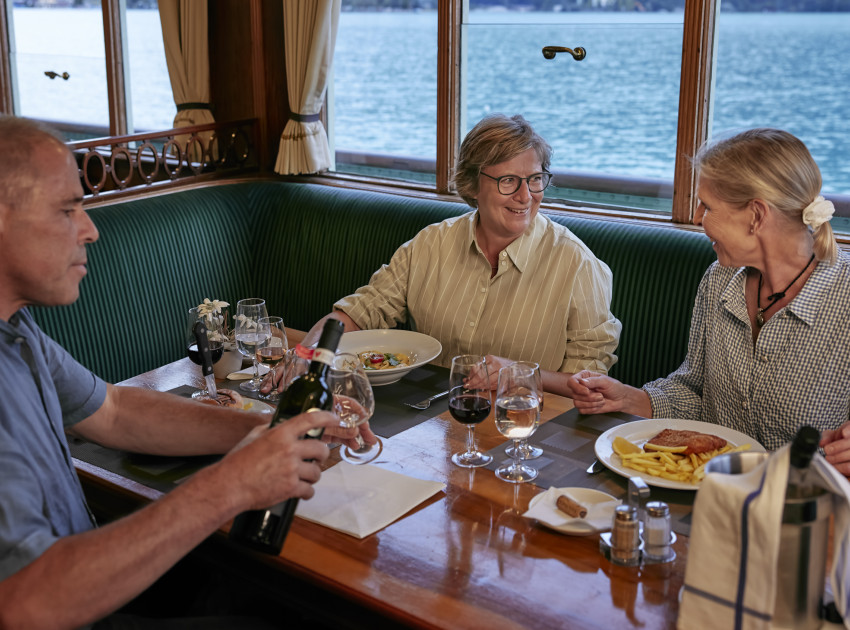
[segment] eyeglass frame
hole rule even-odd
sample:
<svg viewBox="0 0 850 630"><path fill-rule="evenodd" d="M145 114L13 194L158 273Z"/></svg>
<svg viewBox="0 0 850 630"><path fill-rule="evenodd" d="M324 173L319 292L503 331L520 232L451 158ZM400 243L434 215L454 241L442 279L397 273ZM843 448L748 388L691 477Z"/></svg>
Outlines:
<svg viewBox="0 0 850 630"><path fill-rule="evenodd" d="M535 194L543 192L550 185L553 174L544 170L523 178L516 175L509 174L497 177L492 176L479 170L479 174L487 177L495 181L497 185L497 189L499 193L505 196L509 196L514 194L519 190L524 180L530 192ZM513 191L506 193L501 190L501 181L508 178L516 178L518 183L516 187ZM547 177L546 184L539 190L532 190L530 187L530 179L542 175Z"/></svg>

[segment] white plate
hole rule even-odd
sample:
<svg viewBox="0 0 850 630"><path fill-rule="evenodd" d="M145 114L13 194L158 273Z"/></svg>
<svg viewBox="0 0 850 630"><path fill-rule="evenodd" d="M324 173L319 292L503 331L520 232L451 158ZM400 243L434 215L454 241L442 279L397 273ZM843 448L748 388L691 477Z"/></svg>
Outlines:
<svg viewBox="0 0 850 630"><path fill-rule="evenodd" d="M243 410L259 413L274 413L275 407L263 401L258 400L246 397L243 397Z"/></svg>
<svg viewBox="0 0 850 630"><path fill-rule="evenodd" d="M343 334L338 347L338 352L350 352L354 354L373 350L380 352L403 353L408 355L411 359L411 365L379 370L365 370L370 382L373 386L393 383L399 380L406 374L412 370L431 361L441 353L442 349L441 344L434 338L424 334L412 331L393 329L379 329L355 331Z"/></svg>
<svg viewBox="0 0 850 630"><path fill-rule="evenodd" d="M614 453L612 445L615 437L619 436L641 447L648 440L664 429L689 430L712 434L724 439L733 446L749 444L751 452L764 452L765 448L754 439L740 432L716 424L678 419L650 419L628 422L608 430L599 437L595 444L596 455L600 462L611 470L625 477L638 476L645 480L648 485L665 488L697 491L700 485L678 481L668 480L622 466L619 456Z"/></svg>
<svg viewBox="0 0 850 630"><path fill-rule="evenodd" d="M559 489L567 492L577 501L586 507L600 503L612 501L617 501L617 499L611 495L597 490L576 487ZM557 526L538 520L540 524L559 532L572 535L585 536L602 531L594 527L582 518L574 518L561 525ZM545 497L547 493L539 493L532 498L529 503L529 510L533 507Z"/></svg>

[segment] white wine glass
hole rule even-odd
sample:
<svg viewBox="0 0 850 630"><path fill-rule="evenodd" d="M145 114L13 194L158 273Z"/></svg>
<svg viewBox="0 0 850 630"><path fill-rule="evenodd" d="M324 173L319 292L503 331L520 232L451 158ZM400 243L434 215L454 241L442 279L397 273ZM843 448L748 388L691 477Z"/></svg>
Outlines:
<svg viewBox="0 0 850 630"><path fill-rule="evenodd" d="M529 442L527 437L519 442L519 453L520 459L528 460L538 458L542 455L543 451L541 447L533 446ZM538 386L539 400L539 406L541 415L544 407L544 395L542 383L542 377L538 363L529 361L517 361L516 364L528 366L532 369ZM514 445L512 441L505 449L505 453L510 457L514 457Z"/></svg>
<svg viewBox="0 0 850 630"><path fill-rule="evenodd" d="M492 462L492 456L479 452L475 446L474 427L490 415L491 407L490 390L485 386L488 381L487 365L483 356L477 355L460 355L453 358L450 372L449 397L448 404L450 413L455 420L467 426L468 430L466 451L453 454L451 459L456 465L467 468L483 467ZM468 379L474 375L478 377L474 381L484 384L480 387L468 387Z"/></svg>
<svg viewBox="0 0 850 630"><path fill-rule="evenodd" d="M194 326L199 320L203 322L207 330L207 336L213 365L222 358L224 336L222 330L223 318L200 313L198 308L190 308L187 313L186 328L186 338L187 354L190 360L199 366L203 365L202 357L198 347L194 332ZM205 383L203 390L192 393L192 398L201 399L211 398Z"/></svg>
<svg viewBox="0 0 850 630"><path fill-rule="evenodd" d="M278 316L270 316L258 319L258 327L260 334L265 340L257 344L256 357L259 363L266 365L272 370L284 359L289 346L283 319ZM279 395L273 388L270 393L261 397L268 401L275 402L279 400Z"/></svg>
<svg viewBox="0 0 850 630"><path fill-rule="evenodd" d="M500 370L499 375L496 400L496 428L502 435L514 441L514 455L512 460L496 469L496 476L503 480L513 483L523 483L535 479L538 475L538 471L524 463L519 456L519 442L533 434L539 423L540 412L538 387L532 368L523 365L513 364Z"/></svg>
<svg viewBox="0 0 850 630"><path fill-rule="evenodd" d="M337 353L334 358L333 364L328 372L328 383L333 393L333 409L340 419L340 425L347 428L358 427L369 420L374 412L375 403L372 387L358 357L351 353ZM340 449L340 459L352 464L363 464L375 459L382 450L380 439L376 445L368 445L357 435L359 446L356 450L344 445Z"/></svg>
<svg viewBox="0 0 850 630"><path fill-rule="evenodd" d="M262 346L268 340L259 329L259 320L268 316L264 299L248 298L239 301L237 304L235 320L235 337L238 350L245 356L252 359L254 372L253 378L240 384L240 389L251 392L258 392L262 381L259 374L259 364L256 353L258 346Z"/></svg>

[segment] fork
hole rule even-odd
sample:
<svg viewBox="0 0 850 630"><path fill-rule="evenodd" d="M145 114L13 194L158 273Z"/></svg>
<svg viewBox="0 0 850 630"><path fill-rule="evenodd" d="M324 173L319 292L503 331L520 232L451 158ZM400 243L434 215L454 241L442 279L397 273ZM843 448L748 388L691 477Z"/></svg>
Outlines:
<svg viewBox="0 0 850 630"><path fill-rule="evenodd" d="M436 394L419 402L415 403L405 403L406 405L411 407L415 409L422 410L428 409L432 401L442 397L448 394L450 390L447 390Z"/></svg>

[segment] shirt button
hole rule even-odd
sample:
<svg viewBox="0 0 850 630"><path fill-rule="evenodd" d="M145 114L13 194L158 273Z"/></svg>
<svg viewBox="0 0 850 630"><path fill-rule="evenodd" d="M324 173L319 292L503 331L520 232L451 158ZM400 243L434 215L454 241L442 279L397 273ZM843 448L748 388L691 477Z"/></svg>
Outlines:
<svg viewBox="0 0 850 630"><path fill-rule="evenodd" d="M503 259L506 258L507 255L506 252L502 251L501 254L501 256Z"/></svg>
<svg viewBox="0 0 850 630"><path fill-rule="evenodd" d="M486 288L481 288L480 291L482 293L486 293Z"/></svg>
<svg viewBox="0 0 850 630"><path fill-rule="evenodd" d="M474 321L470 321L469 324L470 327L474 327L475 326L475 322Z"/></svg>
<svg viewBox="0 0 850 630"><path fill-rule="evenodd" d="M767 363L768 361L768 357L766 354L762 354L764 355L761 355L760 359L763 363Z"/></svg>
<svg viewBox="0 0 850 630"><path fill-rule="evenodd" d="M744 409L748 409L749 407L748 401L743 401L742 404L742 408Z"/></svg>
<svg viewBox="0 0 850 630"><path fill-rule="evenodd" d="M17 344L23 344L25 340L23 337L17 337L14 339L14 343Z"/></svg>

